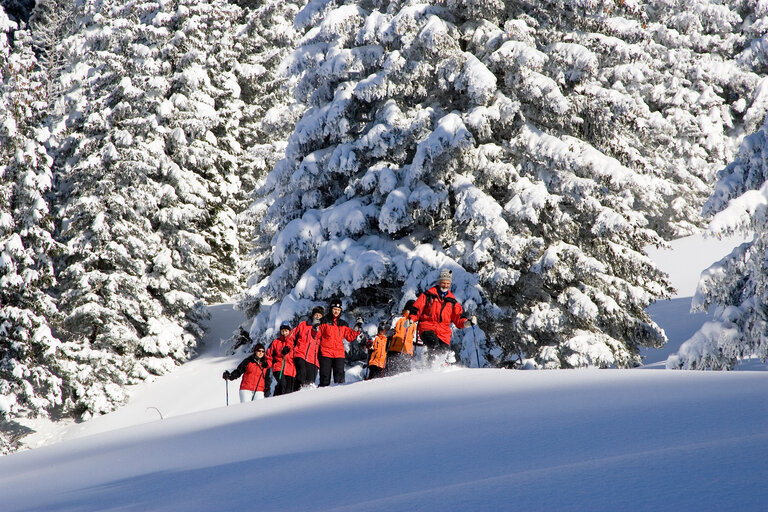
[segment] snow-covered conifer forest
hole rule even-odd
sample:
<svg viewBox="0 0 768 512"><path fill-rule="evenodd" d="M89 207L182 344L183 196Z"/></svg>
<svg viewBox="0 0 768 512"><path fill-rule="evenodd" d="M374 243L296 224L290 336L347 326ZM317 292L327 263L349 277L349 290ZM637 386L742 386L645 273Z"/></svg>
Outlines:
<svg viewBox="0 0 768 512"><path fill-rule="evenodd" d="M441 267L453 269L455 294L480 326L453 333L454 347L465 365L543 368L630 367L640 364L639 349L664 345L666 335L650 318L645 307L673 293L669 281L644 250L704 229L716 235L742 231L757 235L705 273L693 305L718 312L669 363L678 368L730 368L743 355L767 356L766 207L768 200L768 2L761 0L542 0L310 0L135 0L2 0L0 12L0 453L14 449L14 419L41 415L86 417L107 412L125 401L125 386L165 373L194 355L209 304L233 301L252 319L250 338L269 343L281 322L295 323L334 296L342 298L346 315L363 317L367 327L389 319L435 281Z"/></svg>

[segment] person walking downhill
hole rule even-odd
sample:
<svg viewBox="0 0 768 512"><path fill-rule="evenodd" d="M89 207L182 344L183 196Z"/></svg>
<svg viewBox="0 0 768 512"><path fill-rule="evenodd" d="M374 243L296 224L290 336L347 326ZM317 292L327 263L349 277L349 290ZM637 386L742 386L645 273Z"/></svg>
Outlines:
<svg viewBox="0 0 768 512"><path fill-rule="evenodd" d="M330 385L332 375L334 383L340 384L345 382L345 354L344 341L353 341L361 334L362 324L362 318L358 318L354 329L350 328L346 322L340 318L342 309L340 300L335 299L329 304L330 312L324 318L319 327L319 375L319 386L324 387Z"/></svg>
<svg viewBox="0 0 768 512"><path fill-rule="evenodd" d="M394 321L391 332L386 359L386 376L394 375L411 370L414 351L414 345L417 334L417 321L418 310L414 305L415 301L409 300L406 304L402 312L402 316Z"/></svg>
<svg viewBox="0 0 768 512"><path fill-rule="evenodd" d="M436 286L419 295L414 304L418 312L418 333L421 340L428 349L428 360L433 361L437 358L447 355L450 350L451 334L451 323L461 330L467 322L471 326L476 325L477 321L474 315L468 318L464 317L462 306L450 290L452 282L452 271L448 269L441 269Z"/></svg>
<svg viewBox="0 0 768 512"><path fill-rule="evenodd" d="M287 323L280 326L280 336L271 342L266 355L267 363L271 367L273 375L277 383L275 389L274 396L291 393L294 389L294 380L296 373L294 362L291 353L293 349L293 341L290 339L291 329Z"/></svg>
<svg viewBox="0 0 768 512"><path fill-rule="evenodd" d="M254 400L263 399L265 395L265 387L268 375L268 365L265 356L265 348L263 344L259 343L254 346L252 355L243 360L234 371L224 371L223 378L230 381L235 380L242 375L239 393L240 401L242 403Z"/></svg>
<svg viewBox="0 0 768 512"><path fill-rule="evenodd" d="M320 306L316 306L312 311L309 320L300 323L294 330L292 335L294 344L293 354L293 359L296 370L296 375L294 383L294 391L299 390L301 387L314 385L319 369L318 353L319 339L319 327L324 314L324 309Z"/></svg>
<svg viewBox="0 0 768 512"><path fill-rule="evenodd" d="M378 326L378 333L376 337L368 340L365 347L369 349L368 374L366 380L383 377L383 371L387 362L387 337L386 335L387 329L386 325L382 324Z"/></svg>

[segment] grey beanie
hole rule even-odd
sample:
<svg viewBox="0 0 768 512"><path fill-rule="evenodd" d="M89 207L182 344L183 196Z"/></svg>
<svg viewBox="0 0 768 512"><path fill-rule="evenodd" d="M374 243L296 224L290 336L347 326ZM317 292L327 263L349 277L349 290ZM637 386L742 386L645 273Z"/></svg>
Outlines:
<svg viewBox="0 0 768 512"><path fill-rule="evenodd" d="M439 276L438 281L447 281L452 282L452 271L449 269L442 269L440 272Z"/></svg>

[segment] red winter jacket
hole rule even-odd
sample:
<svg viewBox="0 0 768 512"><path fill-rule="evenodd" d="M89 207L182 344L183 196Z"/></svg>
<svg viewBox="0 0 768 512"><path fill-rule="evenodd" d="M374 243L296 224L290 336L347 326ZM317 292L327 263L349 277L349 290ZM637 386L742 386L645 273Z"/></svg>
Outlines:
<svg viewBox="0 0 768 512"><path fill-rule="evenodd" d="M349 327L345 321L337 317L333 317L328 314L323 320L319 328L320 348L319 352L321 356L331 358L345 358L344 340L353 341L360 335L360 331L356 331Z"/></svg>
<svg viewBox="0 0 768 512"><path fill-rule="evenodd" d="M319 366L318 358L319 336L319 329L313 333L311 322L305 321L297 326L291 336L294 341L293 357L302 359L315 366Z"/></svg>
<svg viewBox="0 0 768 512"><path fill-rule="evenodd" d="M230 373L229 380L234 380L238 378L242 375L243 377L240 384L240 390L257 391L265 391L265 385L266 373L269 368L265 359L258 360L252 355L242 361L234 371Z"/></svg>
<svg viewBox="0 0 768 512"><path fill-rule="evenodd" d="M461 317L463 310L461 305L449 290L442 300L438 294L437 287L432 287L418 297L414 304L418 311L418 331L420 335L426 331L434 331L438 338L444 343L450 345L451 335L451 322L459 328L463 328L465 323L466 319Z"/></svg>
<svg viewBox="0 0 768 512"><path fill-rule="evenodd" d="M296 369L294 364L293 357L290 352L285 357L285 364L283 368L283 358L282 351L284 347L288 347L292 352L293 348L292 338L290 334L286 339L282 335L271 342L266 354L266 359L273 372L276 379L280 376L281 368L284 375L291 377L296 377Z"/></svg>

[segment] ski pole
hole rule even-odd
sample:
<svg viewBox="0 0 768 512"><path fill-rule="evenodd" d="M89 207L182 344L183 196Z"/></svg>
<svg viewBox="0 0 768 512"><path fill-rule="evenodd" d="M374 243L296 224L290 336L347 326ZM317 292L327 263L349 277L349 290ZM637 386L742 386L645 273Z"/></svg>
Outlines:
<svg viewBox="0 0 768 512"><path fill-rule="evenodd" d="M281 372L280 370L278 381L280 381L282 378L285 365L286 357L284 354L283 357L281 368Z"/></svg>
<svg viewBox="0 0 768 512"><path fill-rule="evenodd" d="M228 395L228 380L225 380L226 401L226 406L230 405L229 404Z"/></svg>
<svg viewBox="0 0 768 512"><path fill-rule="evenodd" d="M472 327L474 344L476 349L476 354L478 366L480 369L479 351L476 336L475 326L473 323Z"/></svg>

